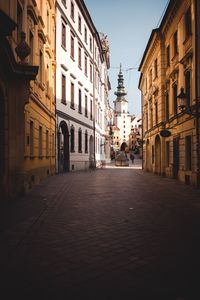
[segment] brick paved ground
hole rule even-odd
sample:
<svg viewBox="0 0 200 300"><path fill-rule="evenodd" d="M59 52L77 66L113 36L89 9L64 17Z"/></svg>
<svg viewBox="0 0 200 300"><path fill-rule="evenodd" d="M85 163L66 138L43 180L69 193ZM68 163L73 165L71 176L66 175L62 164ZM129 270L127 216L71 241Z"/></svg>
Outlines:
<svg viewBox="0 0 200 300"><path fill-rule="evenodd" d="M14 291L21 296L26 293L28 300L34 293L39 294L33 299L40 299L41 294L46 299L118 299L143 299L196 300L200 299L200 192L188 186L180 184L175 181L150 174L138 169L137 163L134 168L108 168L95 171L73 173L51 177L38 186L25 197L13 203L1 205L1 238L0 260L1 290L8 297Z"/></svg>

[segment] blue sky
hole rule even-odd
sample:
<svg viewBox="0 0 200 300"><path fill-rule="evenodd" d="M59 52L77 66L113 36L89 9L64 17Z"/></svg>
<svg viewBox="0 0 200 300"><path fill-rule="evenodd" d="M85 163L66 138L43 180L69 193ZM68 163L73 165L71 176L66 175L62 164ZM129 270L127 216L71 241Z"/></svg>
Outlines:
<svg viewBox="0 0 200 300"><path fill-rule="evenodd" d="M129 71L125 71L129 68L136 68L138 67L147 43L152 29L157 27L168 2L168 0L126 0L122 1L118 0L85 0L86 5L92 18L98 32L102 32L107 35L110 47L111 63L111 67L109 71L109 75L112 89L109 96L109 100L112 107L115 99L114 91L116 90L117 84L117 77L119 70L120 61L122 64L126 90L128 92L127 99L129 102L129 112L140 116L140 92L138 89L139 73L136 69Z"/></svg>

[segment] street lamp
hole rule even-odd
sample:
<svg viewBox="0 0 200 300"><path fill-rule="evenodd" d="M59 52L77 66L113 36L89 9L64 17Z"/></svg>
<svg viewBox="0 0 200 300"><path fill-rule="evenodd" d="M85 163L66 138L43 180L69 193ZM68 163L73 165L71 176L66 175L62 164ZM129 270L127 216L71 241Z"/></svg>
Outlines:
<svg viewBox="0 0 200 300"><path fill-rule="evenodd" d="M200 116L200 114L198 110L199 106L200 103L198 102L195 108L187 105L187 95L184 91L184 89L185 88L181 87L180 93L177 97L178 101L178 106L181 111L181 112L198 117ZM196 112L195 110L196 107Z"/></svg>

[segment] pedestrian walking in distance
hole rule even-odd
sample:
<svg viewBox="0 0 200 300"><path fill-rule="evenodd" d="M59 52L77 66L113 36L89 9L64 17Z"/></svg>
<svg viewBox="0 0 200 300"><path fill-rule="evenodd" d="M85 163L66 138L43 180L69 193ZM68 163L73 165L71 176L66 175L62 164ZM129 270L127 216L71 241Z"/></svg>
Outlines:
<svg viewBox="0 0 200 300"><path fill-rule="evenodd" d="M130 157L133 165L134 162L134 155L131 153Z"/></svg>

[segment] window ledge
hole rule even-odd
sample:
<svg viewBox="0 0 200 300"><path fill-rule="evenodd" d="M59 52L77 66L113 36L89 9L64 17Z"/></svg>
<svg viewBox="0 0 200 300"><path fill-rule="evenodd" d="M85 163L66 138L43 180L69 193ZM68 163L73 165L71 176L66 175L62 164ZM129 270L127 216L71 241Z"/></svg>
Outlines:
<svg viewBox="0 0 200 300"><path fill-rule="evenodd" d="M65 52L67 52L66 45L65 47L62 43L61 46Z"/></svg>

